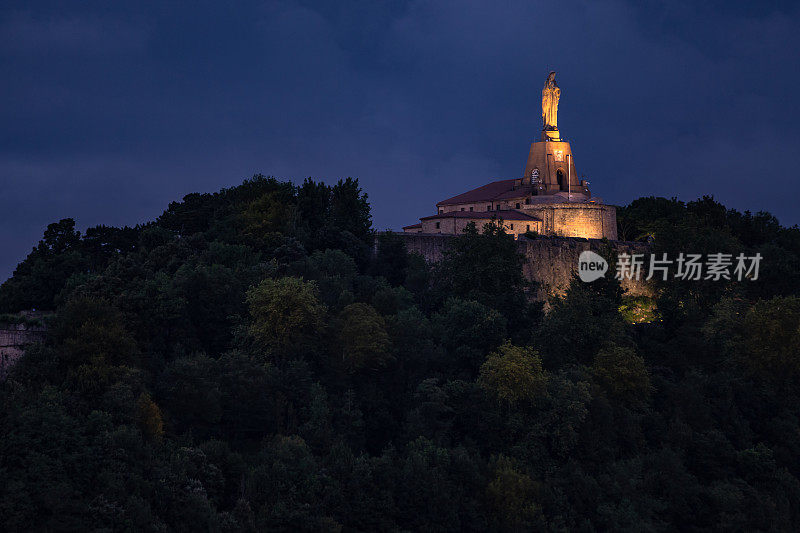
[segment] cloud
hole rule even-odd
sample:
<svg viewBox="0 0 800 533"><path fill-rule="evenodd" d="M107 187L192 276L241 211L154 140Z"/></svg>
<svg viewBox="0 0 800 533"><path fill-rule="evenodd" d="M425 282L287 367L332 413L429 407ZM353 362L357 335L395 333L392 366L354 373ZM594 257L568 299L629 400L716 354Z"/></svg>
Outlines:
<svg viewBox="0 0 800 533"><path fill-rule="evenodd" d="M129 21L92 14L83 15L65 14L55 14L39 15L31 11L13 11L0 22L0 42L7 51L45 53L53 53L59 55L80 53L84 54L99 55L115 53L126 50L140 50L146 45L148 30L145 26L135 24Z"/></svg>
<svg viewBox="0 0 800 533"><path fill-rule="evenodd" d="M800 47L797 6L749 7L743 3L712 4L609 1L509 2L500 4L420 0L385 3L342 0L333 4L308 1L239 2L233 10L210 4L159 4L158 9L114 5L105 10L46 7L33 2L0 18L0 70L8 73L0 100L0 175L7 184L0 202L0 222L17 229L3 236L3 250L19 259L46 224L62 216L74 216L82 227L99 223L132 224L157 216L168 203L192 191L215 191L258 172L299 181L308 176L329 181L348 176L359 177L372 202L376 227L396 229L434 211L435 202L494 179L519 176L540 127L540 88L549 69L556 69L562 90L559 125L573 146L579 173L587 175L595 194L620 205L650 193L686 198L709 193L740 209L771 209L785 224L800 222L789 200L799 194L793 152L800 134L800 104L795 97L800 73L790 68Z"/></svg>

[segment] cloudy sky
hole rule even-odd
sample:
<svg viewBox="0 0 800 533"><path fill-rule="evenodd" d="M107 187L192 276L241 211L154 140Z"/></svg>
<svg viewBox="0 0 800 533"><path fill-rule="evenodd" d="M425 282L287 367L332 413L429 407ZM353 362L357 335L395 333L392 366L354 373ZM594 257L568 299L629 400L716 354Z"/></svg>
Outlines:
<svg viewBox="0 0 800 533"><path fill-rule="evenodd" d="M156 218L169 202L191 192L209 192L237 184L256 172L301 182L307 176L327 181L349 176L359 178L371 201L377 229L398 228L434 211L435 202L493 179L522 176L530 143L539 136L541 88L548 70L556 70L562 93L558 118L562 135L571 141L578 171L591 181L593 193L620 205L643 195L657 195L688 200L710 193L731 208L772 211L785 225L800 223L797 162L800 149L800 9L797 2L593 1L498 2L442 1L234 2L141 3L4 1L0 11L0 279L5 279L36 242L49 222L72 216L81 228L98 224L131 225Z"/></svg>

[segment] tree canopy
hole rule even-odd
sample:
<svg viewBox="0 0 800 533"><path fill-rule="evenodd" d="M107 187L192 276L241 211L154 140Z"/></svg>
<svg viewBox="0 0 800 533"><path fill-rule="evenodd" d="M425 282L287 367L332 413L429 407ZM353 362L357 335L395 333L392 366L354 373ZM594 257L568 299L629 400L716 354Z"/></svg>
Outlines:
<svg viewBox="0 0 800 533"><path fill-rule="evenodd" d="M618 210L621 236L650 242L654 253L760 253L764 256L759 280L657 281L653 300L631 299L611 276L586 284L575 278L563 295L552 295L544 311L523 275L515 241L496 223L453 238L442 262L433 266L406 250L402 235L373 232L369 203L357 180L349 178L330 185L307 179L300 186L257 175L239 186L209 194L192 194L170 205L156 221L133 228L96 227L79 234L72 218L55 222L0 290L0 314L34 308L52 311L45 343L31 345L0 386L0 529L11 531L135 530L140 531L295 531L796 530L800 525L800 355L800 229L783 227L768 213L738 213L707 197L687 203L661 198L641 198Z"/></svg>

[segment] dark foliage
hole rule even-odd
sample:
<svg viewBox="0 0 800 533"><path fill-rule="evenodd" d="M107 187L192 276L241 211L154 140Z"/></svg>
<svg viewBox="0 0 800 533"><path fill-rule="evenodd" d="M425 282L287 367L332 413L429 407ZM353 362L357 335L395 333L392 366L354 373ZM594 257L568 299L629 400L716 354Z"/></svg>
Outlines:
<svg viewBox="0 0 800 533"><path fill-rule="evenodd" d="M661 198L641 198L618 212L622 236L652 241L655 253L761 253L764 257L759 281L659 282L655 321L632 325L620 311L626 299L619 283L608 277L588 285L575 280L563 296L548 301L548 312L529 302L516 244L497 224L467 229L434 269L406 251L401 237L387 232L374 241L367 198L352 178L330 186L308 180L298 187L259 175L239 186L173 203L156 222L135 228L93 227L80 236L70 219L50 225L40 243L0 288L0 313L32 308L54 309L46 343L30 347L0 389L0 530L267 531L796 530L800 524L800 277L800 230L782 227L767 213L737 213L708 198L686 204Z"/></svg>

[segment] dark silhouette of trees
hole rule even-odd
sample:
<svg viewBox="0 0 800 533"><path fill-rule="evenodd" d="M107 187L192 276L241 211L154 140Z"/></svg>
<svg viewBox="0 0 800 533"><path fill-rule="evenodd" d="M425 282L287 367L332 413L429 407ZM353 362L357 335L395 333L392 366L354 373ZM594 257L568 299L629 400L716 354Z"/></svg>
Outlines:
<svg viewBox="0 0 800 533"><path fill-rule="evenodd" d="M329 186L309 179L298 186L258 175L241 185L212 194L193 194L171 204L155 222L134 228L95 227L80 235L71 218L49 225L41 241L0 288L0 312L11 313L34 307L52 311L46 342L31 346L0 386L0 526L3 530L284 531L796 530L800 522L800 337L800 229L783 227L768 213L738 213L709 198L686 203L660 198L640 198L619 211L621 236L650 241L655 253L762 253L759 281L659 281L645 321L629 320L634 305L611 275L589 284L574 279L563 295L551 297L546 314L530 299L515 241L496 222L456 237L440 265L407 253L402 235L373 233L367 197L353 178Z"/></svg>

